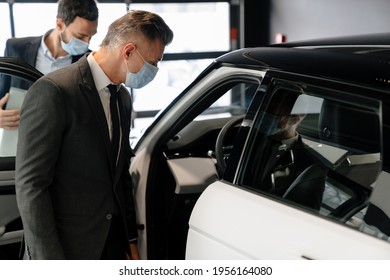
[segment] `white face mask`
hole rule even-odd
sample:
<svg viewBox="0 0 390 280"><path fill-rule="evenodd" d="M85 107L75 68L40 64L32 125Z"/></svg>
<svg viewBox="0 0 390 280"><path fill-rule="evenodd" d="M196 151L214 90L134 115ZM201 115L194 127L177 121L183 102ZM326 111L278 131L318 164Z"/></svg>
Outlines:
<svg viewBox="0 0 390 280"><path fill-rule="evenodd" d="M81 55L87 52L89 47L89 43L83 41L74 37L73 36L69 42L70 43L65 43L62 38L62 35L61 38L61 45L64 50L69 54L73 56L80 55Z"/></svg>
<svg viewBox="0 0 390 280"><path fill-rule="evenodd" d="M156 75L158 71L158 67L154 66L149 63L145 61L141 54L136 50L142 59L144 63L144 64L138 73L133 73L129 72L126 60L125 61L127 72L125 83L126 86L129 87L137 89L141 88L145 86L153 80Z"/></svg>

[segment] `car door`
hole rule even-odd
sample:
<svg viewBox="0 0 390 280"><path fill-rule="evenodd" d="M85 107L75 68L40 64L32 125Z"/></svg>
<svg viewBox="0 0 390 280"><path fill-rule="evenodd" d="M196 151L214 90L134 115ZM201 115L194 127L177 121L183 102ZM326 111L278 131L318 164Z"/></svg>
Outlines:
<svg viewBox="0 0 390 280"><path fill-rule="evenodd" d="M269 76L264 81L271 81L267 85L267 94L262 105L255 104L248 110L251 114L255 111L256 117L250 125L250 134L239 135L241 146L234 145L232 161L228 162L224 180L215 182L205 189L195 205L190 218L185 259L390 259L389 228L388 185L389 175L384 153L388 126L384 122L386 96L378 92L340 83L313 79L303 82L301 78L283 74L281 78ZM290 103L287 113L286 127L295 129L297 140L277 139L281 128L281 118L271 131L272 123L268 117L282 108ZM293 95L294 99L288 100L287 95ZM299 162L301 157L306 165ZM300 115L299 122L294 121Z"/></svg>
<svg viewBox="0 0 390 280"><path fill-rule="evenodd" d="M15 191L15 162L17 135L18 130L7 130L0 127L0 259L17 259L19 253L22 236L22 225L18 209L16 204ZM8 57L0 57L0 97L2 97L7 93L11 94L3 110L20 108L25 94L29 86L40 77L43 75L33 67L16 58Z"/></svg>
<svg viewBox="0 0 390 280"><path fill-rule="evenodd" d="M254 94L258 89L265 71L221 65L217 63L207 69L168 107L159 114L140 140L135 149L136 154L130 165L130 172L134 182L137 214L137 219L140 226L138 244L142 259L184 259L189 217L195 202L206 187L219 178L218 166L215 154L216 150L216 142L222 127L231 121L241 120ZM237 121L226 137L222 153L228 151L238 130L242 128ZM226 157L221 153L222 158Z"/></svg>

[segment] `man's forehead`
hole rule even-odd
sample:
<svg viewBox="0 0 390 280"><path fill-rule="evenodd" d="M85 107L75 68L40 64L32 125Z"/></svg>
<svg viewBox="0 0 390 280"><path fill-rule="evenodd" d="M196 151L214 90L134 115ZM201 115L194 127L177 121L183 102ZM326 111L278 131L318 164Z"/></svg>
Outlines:
<svg viewBox="0 0 390 280"><path fill-rule="evenodd" d="M91 21L78 16L77 16L72 23L69 24L68 27L73 29L78 32L82 32L90 34L91 33L95 34L97 31L98 21Z"/></svg>

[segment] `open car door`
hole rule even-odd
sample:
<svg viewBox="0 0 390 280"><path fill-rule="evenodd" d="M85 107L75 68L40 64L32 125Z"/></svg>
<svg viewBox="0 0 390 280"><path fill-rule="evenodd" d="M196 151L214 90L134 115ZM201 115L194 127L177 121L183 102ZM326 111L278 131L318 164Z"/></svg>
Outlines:
<svg viewBox="0 0 390 280"><path fill-rule="evenodd" d="M18 130L7 130L0 127L0 259L18 259L19 250L23 232L22 225L18 209L16 204L15 187L15 159ZM9 57L0 57L0 99L9 92L10 96L6 105L1 109L15 109L20 108L29 86L43 75L40 72L30 65L17 58Z"/></svg>
<svg viewBox="0 0 390 280"><path fill-rule="evenodd" d="M186 259L390 259L389 202L389 175L383 153L382 130L386 136L388 127L383 121L387 107L380 104L386 98L380 93L364 89L365 95L359 95L357 87L344 87L342 91L339 84L328 81L320 87L314 82L307 83L273 79L265 98L266 102L256 108L251 107L249 111L254 110L256 117L251 125L249 136L243 135L242 148L235 144L232 153L238 154L236 162L229 160L224 179L208 186L197 201L190 217L186 251ZM284 126L296 131L291 138L285 138ZM269 115L278 117L277 125L272 130Z"/></svg>

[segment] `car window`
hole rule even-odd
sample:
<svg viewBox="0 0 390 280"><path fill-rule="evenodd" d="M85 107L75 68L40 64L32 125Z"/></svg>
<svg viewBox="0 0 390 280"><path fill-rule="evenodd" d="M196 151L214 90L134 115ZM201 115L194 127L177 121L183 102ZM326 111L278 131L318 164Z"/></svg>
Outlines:
<svg viewBox="0 0 390 280"><path fill-rule="evenodd" d="M225 92L220 98L210 105L211 106L201 113L196 119L203 119L208 117L212 118L221 117L228 117L236 115L244 115L254 95L257 90L259 85L257 83L243 82L236 83L221 87Z"/></svg>
<svg viewBox="0 0 390 280"><path fill-rule="evenodd" d="M275 83L272 88L270 97L258 111L245 152L242 169L237 184L281 202L323 216L336 220L361 231L388 240L389 229L381 224L389 222L386 215L382 215L384 220L380 221L373 213L386 211L387 203L384 203L383 194L390 195L383 182L390 176L382 170L381 122L381 101L365 98L353 98L348 93L307 86L297 88L281 83ZM366 213L371 213L369 218Z"/></svg>
<svg viewBox="0 0 390 280"><path fill-rule="evenodd" d="M222 127L231 120L244 117L247 111L248 106L259 86L258 82L248 81L239 81L235 80L222 83L215 87L201 100L202 104L198 104L188 111L189 117L185 116L186 126L180 131L175 133L175 136L168 142L166 154L170 157L182 157L185 149L185 155L191 154L192 155L209 157L210 152L214 157L217 137ZM228 155L232 146L239 127L238 123L224 138L222 143L224 152ZM191 151L188 153L186 146L190 146Z"/></svg>

